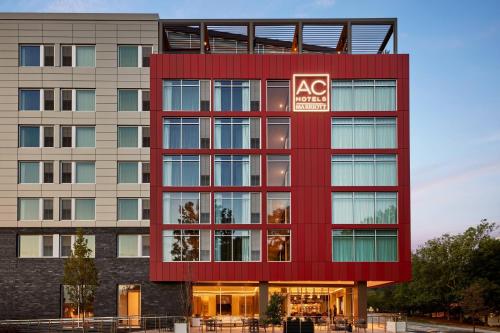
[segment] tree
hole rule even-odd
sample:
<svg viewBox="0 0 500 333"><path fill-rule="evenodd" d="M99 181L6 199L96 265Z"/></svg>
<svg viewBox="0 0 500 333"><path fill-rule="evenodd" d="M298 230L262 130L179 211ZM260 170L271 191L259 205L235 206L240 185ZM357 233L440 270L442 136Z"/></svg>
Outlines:
<svg viewBox="0 0 500 333"><path fill-rule="evenodd" d="M269 301L265 314L266 315L265 322L272 325L272 329L274 333L274 326L281 324L282 320L285 315L285 312L283 304L284 300L284 296L278 293L273 293Z"/></svg>
<svg viewBox="0 0 500 333"><path fill-rule="evenodd" d="M474 282L464 290L462 292L462 301L459 303L466 314L470 314L472 318L473 333L475 332L476 317L481 314L488 310L488 306L486 304L484 296L487 289L486 284L487 286L488 282L483 280L478 280Z"/></svg>
<svg viewBox="0 0 500 333"><path fill-rule="evenodd" d="M85 312L90 310L94 300L96 290L99 284L98 277L98 272L96 267L94 258L91 257L92 251L88 246L88 240L84 238L83 230L78 228L76 239L70 255L65 261L64 266L64 274L62 283L67 287L70 301L74 307L78 309L82 316L84 331L85 329Z"/></svg>

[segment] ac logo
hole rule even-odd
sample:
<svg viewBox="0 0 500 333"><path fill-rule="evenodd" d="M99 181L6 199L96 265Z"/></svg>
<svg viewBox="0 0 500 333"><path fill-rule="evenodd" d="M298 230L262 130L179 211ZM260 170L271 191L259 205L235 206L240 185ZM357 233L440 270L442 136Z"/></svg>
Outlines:
<svg viewBox="0 0 500 333"><path fill-rule="evenodd" d="M293 110L296 112L330 112L330 103L329 74L293 74Z"/></svg>

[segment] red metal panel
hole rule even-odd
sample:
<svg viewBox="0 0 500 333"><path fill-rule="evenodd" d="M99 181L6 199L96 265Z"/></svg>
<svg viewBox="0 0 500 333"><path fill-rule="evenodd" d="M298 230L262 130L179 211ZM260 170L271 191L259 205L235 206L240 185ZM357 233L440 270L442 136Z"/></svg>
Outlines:
<svg viewBox="0 0 500 333"><path fill-rule="evenodd" d="M153 55L151 65L151 240L150 276L153 281L180 281L186 278L185 274L189 264L194 281L327 281L332 280L355 281L365 280L382 281L406 281L411 277L410 246L409 101L408 73L409 59L407 55L315 55L311 54L271 55L174 55ZM253 149L244 151L250 154L261 154L261 168L262 186L254 188L217 188L212 185L204 188L166 188L162 186L162 155L166 153L183 153L183 151L166 151L162 149L162 80L167 78L178 79L261 79L261 112L227 113L169 112L168 116L218 117L228 116L261 117L261 141L264 146L266 138L266 116L291 117L291 150L284 152L291 155L291 188L268 187L265 183L266 175L266 154L284 153L280 150ZM263 200L267 191L286 190L292 192L292 224L288 226L266 225L266 201L262 200L262 225L238 226L217 225L213 224L195 227L199 229L209 229L213 232L218 229L262 229L262 263L162 263L162 230L194 228L192 226L162 225L162 194L164 190L175 191L261 191ZM399 263L333 263L331 257L331 194L332 190L339 191L398 191L399 209L399 225L343 225L342 229L397 229L399 236ZM367 79L388 78L397 80L397 112L338 112L332 113L266 112L266 79L291 80L294 73L329 73L332 79ZM332 116L342 117L383 116L398 117L398 148L386 150L342 150L342 153L396 153L398 157L398 187L332 187L330 176L330 156L341 152L330 149L330 121ZM267 262L266 237L267 229L288 228L292 231L292 262L284 263ZM205 149L195 152L202 154L215 154L215 149Z"/></svg>

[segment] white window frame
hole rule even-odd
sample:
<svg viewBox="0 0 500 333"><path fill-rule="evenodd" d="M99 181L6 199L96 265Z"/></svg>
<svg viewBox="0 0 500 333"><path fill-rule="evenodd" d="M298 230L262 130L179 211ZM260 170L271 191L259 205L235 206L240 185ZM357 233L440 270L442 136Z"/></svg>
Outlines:
<svg viewBox="0 0 500 333"><path fill-rule="evenodd" d="M171 124L167 124L166 122L169 118L170 120L177 119L181 121L177 124L174 125L180 125L180 137L181 147L179 148L169 148L164 146L163 141L164 143L163 137L162 140L162 149L201 149L201 119L209 119L211 118L189 117L164 117L162 126L163 135L165 135L166 131L164 130L165 126L169 125L173 125ZM182 138L185 124L187 125L191 123L184 123L185 118L186 119L195 119L197 120L198 132L198 146L194 148L192 148L182 147ZM211 125L210 127L210 132L211 130Z"/></svg>
<svg viewBox="0 0 500 333"><path fill-rule="evenodd" d="M39 95L39 110L21 110L19 107L19 101L18 104L18 111L21 112L41 112L46 111L45 108L44 102L46 101L44 100L45 94L45 90L55 90L53 89L33 88L19 88L18 99L20 98L21 92L22 91L37 90L40 92ZM47 110L50 111L55 111L53 110Z"/></svg>
<svg viewBox="0 0 500 333"><path fill-rule="evenodd" d="M18 184L43 184L44 172L44 162L48 162L46 161L35 161L25 160L22 160L18 161ZM37 183L25 183L21 182L21 173L20 175L21 167L20 169L21 163L37 163L39 164L39 168L38 172L39 172L38 176L39 180Z"/></svg>
<svg viewBox="0 0 500 333"><path fill-rule="evenodd" d="M398 162L398 154L394 153L395 154L336 154L331 156L330 172L331 182L331 186L389 186L391 187L398 186L399 179L398 178L399 167ZM390 161L396 163L395 164L396 169L395 178L395 184L391 185L384 185L376 184L377 167L378 161L386 162L390 160L383 160L384 157L393 157L394 159ZM344 157L346 160L337 160L336 163L350 163L351 165L352 174L351 185L333 185L333 169L334 157ZM365 185L356 185L356 180L355 165L360 162L371 162L373 167L373 178L374 184ZM347 158L351 158L348 161Z"/></svg>
<svg viewBox="0 0 500 333"><path fill-rule="evenodd" d="M72 251L74 249L74 245L76 241L77 237L78 236L74 234L68 235L70 234L59 234L58 241L59 244L58 249L58 257L61 258L68 258L68 256L63 256L61 246L62 248L62 243L61 238L64 237L71 237L71 247ZM94 244L95 246L95 235L83 235L83 236L86 240L88 236L93 236L94 238ZM95 258L95 248L94 246L94 251L93 250L90 257L92 258Z"/></svg>
<svg viewBox="0 0 500 333"><path fill-rule="evenodd" d="M121 222L126 221L124 222L131 221L149 221L149 219L147 219L147 220L143 218L143 201L144 199L148 199L150 198L146 198L138 197L140 198L134 197L118 197L117 200L117 205L116 220ZM118 204L120 200L135 200L137 201L138 215L138 219L131 220L127 219L119 219L119 217ZM151 206L150 208L151 211ZM150 204L151 205L151 201Z"/></svg>
<svg viewBox="0 0 500 333"><path fill-rule="evenodd" d="M231 185L217 185L217 182L215 178L215 171L214 174L214 186L219 187L243 187L252 186L251 183L252 176L251 173L251 155L249 154L242 154L244 155L238 154L216 154L218 155L214 155L214 170L216 167L217 162L221 163L222 162L230 162L231 164ZM234 162L242 162L242 161L248 163L248 185L236 185L232 184L233 180L233 174ZM240 161L234 160L233 156L243 156L247 157L247 160L245 161L242 160ZM231 159L217 161L217 158L222 156L229 156L230 158ZM220 181L221 182L222 178Z"/></svg>
<svg viewBox="0 0 500 333"><path fill-rule="evenodd" d="M349 237L348 235L344 236L334 236L334 232L340 230L344 230L339 228L332 229L331 236L331 250L332 248L331 258L332 262L337 263L354 262L358 263L362 262L367 263L397 263L400 261L399 244L400 239L399 236L399 231L397 228L385 229L381 229L374 227L376 228L364 229L348 229L352 231L352 235L349 236L352 238L352 250L353 260L347 261L336 261L334 258L334 246L333 248L334 241L334 237ZM356 231L373 231L374 249L373 255L374 261L360 261L356 260L356 237L363 237L361 236L356 236ZM377 260L378 255L377 246L377 237L396 237L396 261L381 261ZM395 235L383 235L377 236L377 231L395 231Z"/></svg>
<svg viewBox="0 0 500 333"><path fill-rule="evenodd" d="M60 67L70 67L74 68L78 67L83 68L95 68L96 66L97 59L96 54L96 45L94 44L61 44L60 54L61 64L60 62ZM76 66L76 48L81 46L93 46L94 48L94 66L89 67L85 66ZM70 66L62 66L62 47L65 46L71 46L72 54L72 65Z"/></svg>
<svg viewBox="0 0 500 333"><path fill-rule="evenodd" d="M118 88L117 91L117 112L121 113L122 112L149 112L149 110L144 111L143 108L142 102L143 92L145 91L149 91L150 93L150 89L130 88ZM122 91L137 91L138 101L137 99L138 110L119 110L119 92Z"/></svg>
<svg viewBox="0 0 500 333"><path fill-rule="evenodd" d="M198 213L201 213L201 201L202 203L201 196L203 194L208 194L209 204L209 222L207 223L202 223L200 222L200 218L198 219L198 223L192 225L207 225L211 224L211 219L213 212L212 202L211 197L212 199L212 193L210 192L169 192L167 191L162 193L162 203L163 207L162 214L162 220L161 224L166 225L189 225L186 223L171 223L173 222L168 223L166 222L167 218L163 213L164 212L165 202L168 199L164 199L166 194L173 195L171 194L176 194L180 195L180 200L183 201L184 199L184 195L189 194L195 194L197 195L197 199L200 206L200 212ZM174 198L175 200L179 200L178 198Z"/></svg>
<svg viewBox="0 0 500 333"><path fill-rule="evenodd" d="M270 154L266 155L266 185L269 187L291 187L292 185L291 169L292 165L291 160L291 154ZM269 163L278 162L284 162L287 161L288 163L288 174L286 177L286 181L285 185L269 185L268 180L269 182L269 176L268 178L269 173L267 171L269 168ZM270 156L275 157L283 157L282 159L278 160L269 160ZM287 159L283 158L287 156Z"/></svg>
<svg viewBox="0 0 500 333"><path fill-rule="evenodd" d="M45 49L46 46L52 46L54 49L54 59L55 57L55 45L53 44L42 44L24 43L20 43L18 48L19 52L19 67L55 67L55 60L54 62L54 66L46 66L44 61ZM39 54L40 54L39 64L41 64L38 66L22 66L20 60L20 56L21 52L20 51L22 46L38 46L40 50Z"/></svg>
<svg viewBox="0 0 500 333"><path fill-rule="evenodd" d="M396 117L332 117L331 122L331 149L397 149L398 147L397 136L398 132L397 119ZM355 132L356 126L361 124L355 121L363 120L367 122L362 125L371 125L373 128L373 147L356 147ZM393 122L389 125L394 125L395 137L395 147L377 147L377 126L382 125L387 125L390 123L383 123L384 120ZM351 133L352 143L351 147L334 147L333 138L334 126L350 126ZM334 124L334 119L349 120L351 123L338 124Z"/></svg>
<svg viewBox="0 0 500 333"><path fill-rule="evenodd" d="M397 191L388 192L386 191L379 191L375 192L331 192L331 211L332 209L331 224L334 225L354 225L359 223L355 223L355 204L357 199L356 195L361 194L373 194L373 200L374 212L373 210L374 223L370 223L360 224L358 225L373 225L371 226L386 225L397 226L399 223L399 196ZM376 223L377 217L377 197L385 194L389 194L394 195L394 199L396 200L396 222L392 224L380 224ZM352 221L349 223L335 223L334 220L333 208L334 202L334 194L341 194L350 195L351 204L352 212L351 211Z"/></svg>
<svg viewBox="0 0 500 333"><path fill-rule="evenodd" d="M285 226L293 224L292 223L292 198L291 191L268 191L266 194L266 213L265 211L266 217L266 224L273 225L281 225ZM268 207L270 207L269 202L271 200L288 200L289 202L290 209L289 218L290 223L269 223L268 216ZM277 198L269 198L269 193L276 194L285 194L281 197Z"/></svg>
<svg viewBox="0 0 500 333"><path fill-rule="evenodd" d="M201 179L202 175L201 168L201 161L203 154L167 154L163 155L162 164L162 186L185 187L201 187ZM180 168L181 174L180 178L182 184L183 172L183 166L184 162L198 162L198 180L197 185L165 185L165 176L163 173L164 164L167 162L172 163L180 163ZM197 161L194 160L194 158L191 160L184 160L184 156L197 156ZM168 156L177 158L169 161L165 160Z"/></svg>
<svg viewBox="0 0 500 333"><path fill-rule="evenodd" d="M60 147L63 148L74 148L91 149L95 149L96 147L96 143L97 139L95 135L96 131L96 126L94 125L86 125L68 126L62 125L60 128ZM94 130L94 146L92 147L77 147L76 144L76 129L78 128L93 128ZM72 138L71 143L71 147L62 147L62 139L63 141L62 132L62 128L65 127L71 127L71 132Z"/></svg>
<svg viewBox="0 0 500 333"><path fill-rule="evenodd" d="M251 146L251 139L252 141L251 132L251 118L239 117L232 117L230 118L215 118L214 123L214 149L252 149ZM244 125L248 126L249 140L247 143L247 148L234 148L234 134L233 129L235 122L234 124L234 119L242 119L247 121L242 123L237 123L237 125ZM215 136L217 126L221 126L221 128L224 126L229 126L230 128L231 133L230 140L231 140L229 148L217 148L217 144L221 145L222 142L217 142L222 140L221 139L220 137L218 141L216 134ZM229 119L231 123L224 123L226 124L219 123L217 122L222 120L223 119Z"/></svg>
<svg viewBox="0 0 500 333"><path fill-rule="evenodd" d="M117 258L147 258L151 257L149 255L147 256L143 255L143 246L142 248L143 242L143 237L148 236L146 237L150 237L150 235L148 234L119 234L117 238ZM120 236L136 236L138 239L137 252L138 256L120 256L119 250ZM150 250L151 252L151 248L150 246Z"/></svg>
<svg viewBox="0 0 500 333"><path fill-rule="evenodd" d="M59 234L35 234L37 235L29 234L22 234L18 235L18 239L17 258L26 259L32 259L36 258L38 259L55 258L59 258ZM22 236L38 236L38 256L21 256L21 240ZM43 238L52 236L52 256L43 256Z"/></svg>
<svg viewBox="0 0 500 333"><path fill-rule="evenodd" d="M221 200L231 200L231 206L233 206L235 200L245 200L247 199L235 198L234 195L235 193L246 194L248 195L249 206L250 208L248 212L250 214L246 217L249 223L231 223L225 224L221 223L217 223L217 217L218 216L214 215L214 224L219 225L258 225L262 224L261 219L259 219L259 223L252 223L252 209L251 211L252 203L252 193L259 193L259 205L260 211L262 206L261 193L259 192L246 192L233 191L229 192L214 192L213 211L216 212L216 204L217 196L222 195L230 195L230 198L226 197L227 198L221 198Z"/></svg>
<svg viewBox="0 0 500 333"><path fill-rule="evenodd" d="M212 235L212 230L208 229L198 229L195 228L191 229L169 229L163 230L162 235L162 247L162 262L175 263L205 262L211 262L212 254L212 242L213 244ZM174 235L170 236L165 236L165 232L169 231L173 232L177 231L181 231L181 237L184 237L183 231L185 230L194 230L199 232L198 236L199 238L199 244L201 244L201 238L202 238L201 231L208 231L209 253L208 260L201 260L202 257L201 252L201 245L200 245L198 253L198 256L199 260L197 261L183 261L182 258L182 254L181 256L181 260L179 261L164 261L165 257L163 251L163 247L164 241L166 237L174 237Z"/></svg>
<svg viewBox="0 0 500 333"><path fill-rule="evenodd" d="M145 126L140 126L118 125L117 128L117 148L120 149L131 149L146 148L150 148L148 147L143 147L142 143L143 133L143 127L151 127L149 126L143 125ZM122 147L118 146L118 137L119 139L118 133L120 128L124 128L125 127L130 127L137 128L138 130L138 138L137 147Z"/></svg>
<svg viewBox="0 0 500 333"><path fill-rule="evenodd" d="M148 183L144 183L142 180L143 164L145 163L149 163L150 165L150 162L146 161L135 161L119 160L121 161L117 161L117 184L150 184ZM136 183L120 183L118 182L119 170L119 164L122 163L137 163L138 165L138 172L137 176L138 182Z"/></svg>
<svg viewBox="0 0 500 333"><path fill-rule="evenodd" d="M60 197L59 200L59 220L62 221L96 221L96 202L95 197L80 197L76 198L72 197L73 198L65 197ZM94 201L94 219L88 220L77 220L75 219L76 213L76 200L79 199L93 199ZM71 219L69 220L62 220L62 208L61 201L63 200L67 200L67 199L71 200Z"/></svg>
<svg viewBox="0 0 500 333"><path fill-rule="evenodd" d="M96 89L90 88L86 88L68 89L62 88L64 89L60 89L60 110L63 112L96 112L96 99L94 98L94 110L92 110L76 111L77 97L77 91L92 91L94 92L94 96L95 98L96 93ZM71 99L72 105L71 110L62 110L63 96L62 92L64 91L71 91L71 95L72 101Z"/></svg>
<svg viewBox="0 0 500 333"><path fill-rule="evenodd" d="M259 229L216 229L214 232L214 262L224 263L228 262L235 263L245 263L258 262L262 262L262 231L264 230ZM234 237L240 237L234 235L234 231L248 231L249 233L248 238L249 236L249 259L251 260L245 261L238 261L230 260L232 261L216 260L215 253L216 249L215 244L215 237L231 237L231 249L233 249ZM252 248L251 244L252 238L252 231L259 231L259 260L252 260ZM219 236L215 233L218 231L225 231L229 230L232 232L231 236ZM231 250L231 259L234 259L233 252ZM267 247L267 241L266 244Z"/></svg>
<svg viewBox="0 0 500 333"><path fill-rule="evenodd" d="M209 81L210 99L210 103L211 105L212 101L211 80L203 80L197 79L199 80L193 79L194 80L186 79L167 79L162 81L162 99L164 99L163 90L164 92L164 86L166 81L180 81L180 85L172 85L172 87L181 87L180 91L181 109L179 110L168 110L164 109L164 103L162 100L162 111L167 112L201 112L201 82L204 81ZM184 84L184 81L198 81L198 106L197 110L193 110L189 111L183 110L182 100L183 92L183 87L194 87L194 85L192 85ZM206 112L208 111L203 111Z"/></svg>
<svg viewBox="0 0 500 333"><path fill-rule="evenodd" d="M267 262L279 263L284 262L292 262L292 250L293 248L292 243L293 239L292 234L292 230L287 228L280 229L276 229L272 228L274 229L268 229L266 235L266 242ZM286 230L290 231L288 236L290 240L289 260L277 261L273 261L269 260L268 242L269 236L270 238L269 231L273 231L271 230ZM286 235L284 235L271 235L271 237L282 237ZM285 225L291 225L289 224L282 224Z"/></svg>
<svg viewBox="0 0 500 333"><path fill-rule="evenodd" d="M220 110L216 110L215 107L216 103L214 100L214 111L217 112L260 112L261 110L261 105L259 105L259 111L251 111L251 101L252 103L251 94L251 81L253 80L237 79L216 79L218 80L214 80L214 95L217 88L223 89L221 88L224 87L230 87L231 89L231 110L225 110L227 111ZM233 82L235 81L248 82L248 99L249 97L248 103L249 109L247 110L242 110L238 111L232 110L233 108L233 95L232 88L235 87L244 87L242 86L234 86ZM222 85L222 81L230 81L230 85L229 86L225 85ZM261 83L259 79L259 92L261 89ZM222 99L220 102L221 108L222 106ZM262 99L261 97L259 103ZM245 103L245 101L241 102ZM219 85L216 84L219 83Z"/></svg>
<svg viewBox="0 0 500 333"><path fill-rule="evenodd" d="M291 148L291 122L289 117L268 117L266 120L266 148L269 149L277 149L290 150ZM286 125L284 124L288 125L288 136L289 137L284 140L287 147L288 148L269 148L269 126L278 125ZM287 120L287 123L282 123L272 122L277 119L282 120Z"/></svg>
<svg viewBox="0 0 500 333"><path fill-rule="evenodd" d="M96 184L95 175L96 168L95 165L95 161L90 161L80 160L78 161L60 161L60 175L59 173L60 184ZM76 176L77 178L76 171L76 165L79 163L94 163L94 182L90 183L80 183L76 182ZM62 163L71 163L71 183L62 183Z"/></svg>
<svg viewBox="0 0 500 333"><path fill-rule="evenodd" d="M30 221L43 221L43 202L44 198L32 197L18 197L17 204L17 213L18 217L17 220L21 222ZM38 219L31 219L25 220L21 219L20 206L21 208L20 201L24 199L38 199L39 203L38 204Z"/></svg>
<svg viewBox="0 0 500 333"><path fill-rule="evenodd" d="M128 68L126 67L119 66L119 57L120 47L123 46L134 46L138 48L138 59L137 68L150 68L148 67L144 67L142 66L142 62L143 48L148 47L152 48L151 49L151 54L153 54L154 50L154 49L153 45L147 44L121 44L117 45L117 67L122 68ZM133 67L128 67L131 68L135 68Z"/></svg>

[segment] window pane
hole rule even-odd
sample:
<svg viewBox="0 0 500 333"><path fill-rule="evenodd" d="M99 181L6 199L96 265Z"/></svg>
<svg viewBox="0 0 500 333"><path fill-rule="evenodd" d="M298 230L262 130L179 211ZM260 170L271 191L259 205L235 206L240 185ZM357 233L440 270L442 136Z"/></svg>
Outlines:
<svg viewBox="0 0 500 333"><path fill-rule="evenodd" d="M397 170L396 161L377 161L376 166L376 185L383 186L392 186L397 185Z"/></svg>
<svg viewBox="0 0 500 333"><path fill-rule="evenodd" d="M148 235L142 235L142 256L149 256L150 254L150 236Z"/></svg>
<svg viewBox="0 0 500 333"><path fill-rule="evenodd" d="M54 45L44 45L44 66L54 66Z"/></svg>
<svg viewBox="0 0 500 333"><path fill-rule="evenodd" d="M60 219L63 220L71 220L72 218L71 210L72 208L72 200L70 199L61 199L60 202Z"/></svg>
<svg viewBox="0 0 500 333"><path fill-rule="evenodd" d="M92 251L90 256L93 257L95 257L95 236L93 235L84 235L84 239L88 240L87 241L87 244L88 248Z"/></svg>
<svg viewBox="0 0 500 333"><path fill-rule="evenodd" d="M45 257L52 257L53 255L53 236L51 235L47 235L49 236L42 236L42 256Z"/></svg>
<svg viewBox="0 0 500 333"><path fill-rule="evenodd" d="M374 127L373 122L370 124L357 124L355 119L354 134L354 148L374 148Z"/></svg>
<svg viewBox="0 0 500 333"><path fill-rule="evenodd" d="M267 155L267 186L290 186L290 157L282 155Z"/></svg>
<svg viewBox="0 0 500 333"><path fill-rule="evenodd" d="M40 111L40 90L20 90L19 103L19 110L24 111Z"/></svg>
<svg viewBox="0 0 500 333"><path fill-rule="evenodd" d="M373 109L374 90L373 86L354 86L354 111L372 111Z"/></svg>
<svg viewBox="0 0 500 333"><path fill-rule="evenodd" d="M375 208L374 197L373 193L356 193L354 199L354 224L374 224L374 212Z"/></svg>
<svg viewBox="0 0 500 333"><path fill-rule="evenodd" d="M352 84L349 80L349 86L336 86L332 87L332 111L353 111L353 91Z"/></svg>
<svg viewBox="0 0 500 333"><path fill-rule="evenodd" d="M289 81L267 81L267 111L289 111Z"/></svg>
<svg viewBox="0 0 500 333"><path fill-rule="evenodd" d="M374 163L371 161L356 161L354 165L354 186L374 186Z"/></svg>
<svg viewBox="0 0 500 333"><path fill-rule="evenodd" d="M20 47L20 62L21 66L40 66L40 46L36 46L24 45Z"/></svg>
<svg viewBox="0 0 500 333"><path fill-rule="evenodd" d="M352 193L333 193L332 198L333 203L332 204L332 208L333 224L349 224L353 223L353 200Z"/></svg>
<svg viewBox="0 0 500 333"><path fill-rule="evenodd" d="M118 256L121 257L136 257L139 255L138 252L138 235L119 235L118 238Z"/></svg>
<svg viewBox="0 0 500 333"><path fill-rule="evenodd" d="M397 141L396 126L395 119L387 120L378 120L377 118L376 135L376 148L397 148Z"/></svg>
<svg viewBox="0 0 500 333"><path fill-rule="evenodd" d="M289 138L290 127L289 124L289 119L281 118L268 118L267 137L267 149L287 149L290 147Z"/></svg>
<svg viewBox="0 0 500 333"><path fill-rule="evenodd" d="M388 193L377 193L376 202L376 224L397 224L397 198L396 194Z"/></svg>
<svg viewBox="0 0 500 333"><path fill-rule="evenodd" d="M396 86L389 87L375 86L375 110L386 111L392 111L396 110Z"/></svg>
<svg viewBox="0 0 500 333"><path fill-rule="evenodd" d="M163 193L163 224L190 224L199 223L200 206L199 193L181 192L183 193Z"/></svg>
<svg viewBox="0 0 500 333"><path fill-rule="evenodd" d="M40 128L38 127L20 127L20 139L19 137L20 143L20 147L39 147L40 145Z"/></svg>
<svg viewBox="0 0 500 333"><path fill-rule="evenodd" d="M76 90L76 111L95 111L95 90Z"/></svg>
<svg viewBox="0 0 500 333"><path fill-rule="evenodd" d="M377 236L376 242L377 250L377 261L388 262L392 262L397 261L397 237L390 236Z"/></svg>
<svg viewBox="0 0 500 333"><path fill-rule="evenodd" d="M137 148L138 146L138 128L136 127L119 127L118 130L118 147L125 148Z"/></svg>
<svg viewBox="0 0 500 333"><path fill-rule="evenodd" d="M95 46L76 46L76 66L81 67L95 67Z"/></svg>
<svg viewBox="0 0 500 333"><path fill-rule="evenodd" d="M95 162L76 162L76 183L95 183Z"/></svg>
<svg viewBox="0 0 500 333"><path fill-rule="evenodd" d="M40 176L39 178L40 170L40 163L38 162L20 162L19 167L20 167L19 174L19 182L22 183L39 183L40 181Z"/></svg>
<svg viewBox="0 0 500 333"><path fill-rule="evenodd" d="M339 237L333 236L333 261L340 262L344 262L353 261L354 257L353 256L353 241L352 237Z"/></svg>
<svg viewBox="0 0 500 333"><path fill-rule="evenodd" d="M138 111L138 90L126 89L122 89L118 90L118 111Z"/></svg>
<svg viewBox="0 0 500 333"><path fill-rule="evenodd" d="M337 186L348 186L352 185L352 176L353 172L352 167L352 162L336 161L332 161L332 185Z"/></svg>
<svg viewBox="0 0 500 333"><path fill-rule="evenodd" d="M119 57L119 67L138 67L138 46L136 45L122 45L118 47Z"/></svg>
<svg viewBox="0 0 500 333"><path fill-rule="evenodd" d="M37 198L23 198L19 199L19 216L20 220L38 220L39 218L39 199Z"/></svg>
<svg viewBox="0 0 500 333"><path fill-rule="evenodd" d="M62 66L72 66L72 46L70 45L62 45L61 48L62 62Z"/></svg>
<svg viewBox="0 0 500 333"><path fill-rule="evenodd" d="M355 236L355 261L360 262L371 262L375 261L375 237L369 236Z"/></svg>
<svg viewBox="0 0 500 333"><path fill-rule="evenodd" d="M290 261L290 230L269 230L267 238L268 254L268 261Z"/></svg>
<svg viewBox="0 0 500 333"><path fill-rule="evenodd" d="M50 111L54 110L54 90L52 89L44 89L44 110L46 111Z"/></svg>
<svg viewBox="0 0 500 333"><path fill-rule="evenodd" d="M268 223L273 224L290 224L290 193L275 193L267 192L267 219Z"/></svg>
<svg viewBox="0 0 500 333"><path fill-rule="evenodd" d="M142 46L142 67L150 67L150 57L152 53L152 47L150 46Z"/></svg>
<svg viewBox="0 0 500 333"><path fill-rule="evenodd" d="M95 147L95 128L93 127L77 127L76 130L76 142L75 146L78 147Z"/></svg>
<svg viewBox="0 0 500 333"><path fill-rule="evenodd" d="M83 199L77 198L79 199L75 199L75 219L78 220L95 220L95 199Z"/></svg>
<svg viewBox="0 0 500 333"><path fill-rule="evenodd" d="M118 165L118 183L138 183L138 163L136 162L119 162Z"/></svg>
<svg viewBox="0 0 500 333"><path fill-rule="evenodd" d="M138 200L136 199L118 199L118 220L138 220Z"/></svg>
<svg viewBox="0 0 500 333"><path fill-rule="evenodd" d="M39 257L40 255L40 236L38 235L20 235L19 238L19 247L20 245L19 256L22 257Z"/></svg>
<svg viewBox="0 0 500 333"><path fill-rule="evenodd" d="M60 256L62 257L66 257L70 256L72 249L73 244L72 243L72 236L68 235L61 235L60 238Z"/></svg>

